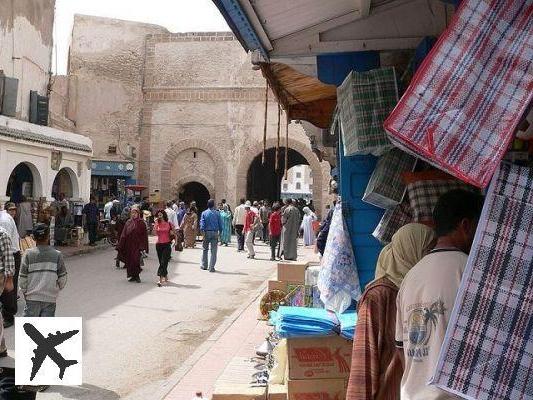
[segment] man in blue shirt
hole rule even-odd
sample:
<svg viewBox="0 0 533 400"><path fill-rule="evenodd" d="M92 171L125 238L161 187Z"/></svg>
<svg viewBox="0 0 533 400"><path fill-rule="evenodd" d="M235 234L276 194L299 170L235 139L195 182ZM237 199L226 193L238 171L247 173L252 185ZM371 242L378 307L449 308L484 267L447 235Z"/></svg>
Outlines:
<svg viewBox="0 0 533 400"><path fill-rule="evenodd" d="M222 220L219 211L215 209L215 200L210 198L207 204L208 208L201 214L200 225L200 229L203 235L203 252L201 270L207 270L208 264L208 257L209 245L211 248L211 254L209 266L209 272L215 272L215 266L217 258L217 252L219 237L222 231Z"/></svg>

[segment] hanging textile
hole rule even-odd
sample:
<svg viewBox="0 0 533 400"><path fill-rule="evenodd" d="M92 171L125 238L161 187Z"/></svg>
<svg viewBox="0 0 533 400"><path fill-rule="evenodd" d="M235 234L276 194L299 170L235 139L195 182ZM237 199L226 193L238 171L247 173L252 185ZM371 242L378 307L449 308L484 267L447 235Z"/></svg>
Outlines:
<svg viewBox="0 0 533 400"><path fill-rule="evenodd" d="M426 58L403 97L384 124L394 143L407 149L431 163L465 181L479 187L486 187L512 139L516 126L533 97L533 0L463 0L451 24Z"/></svg>
<svg viewBox="0 0 533 400"><path fill-rule="evenodd" d="M408 202L404 202L391 209L387 210L373 232L372 235L384 245L389 244L395 232L403 226L413 221L412 211Z"/></svg>
<svg viewBox="0 0 533 400"><path fill-rule="evenodd" d="M364 194L362 200L377 207L388 209L393 208L401 202L405 194L406 187L402 179L402 172L412 172L416 164L416 158L405 152L397 148L393 148L384 155L380 157L374 170L370 178Z"/></svg>
<svg viewBox="0 0 533 400"><path fill-rule="evenodd" d="M320 292L320 297L326 309L341 313L345 311L350 305L352 300L358 300L361 295L361 290L352 246L350 237L342 212L341 200L336 205L334 210L329 232L323 257L321 261L321 268L317 285Z"/></svg>
<svg viewBox="0 0 533 400"><path fill-rule="evenodd" d="M533 321L533 169L503 163L491 183L455 304L437 366L433 384L469 399L533 399L533 342L531 336Z"/></svg>
<svg viewBox="0 0 533 400"><path fill-rule="evenodd" d="M398 102L398 90L394 68L390 67L360 73L355 71L350 72L342 84L337 90L338 101L339 119L341 126L344 155L348 156L356 154L369 154L380 155L392 147L382 124Z"/></svg>

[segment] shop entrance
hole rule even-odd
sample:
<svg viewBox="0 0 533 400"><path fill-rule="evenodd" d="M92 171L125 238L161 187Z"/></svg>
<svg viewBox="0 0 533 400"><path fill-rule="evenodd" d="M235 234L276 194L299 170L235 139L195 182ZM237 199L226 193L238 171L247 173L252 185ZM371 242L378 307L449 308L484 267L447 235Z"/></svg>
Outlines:
<svg viewBox="0 0 533 400"><path fill-rule="evenodd" d="M70 199L78 197L77 188L75 188L75 183L71 175L74 172L71 172L65 168L60 169L55 178L52 187L52 195L56 200L64 198Z"/></svg>
<svg viewBox="0 0 533 400"><path fill-rule="evenodd" d="M207 202L210 198L210 194L207 188L202 184L198 182L192 181L194 182L189 182L181 186L179 193L179 199L189 205L193 201L195 201L197 205L199 212L204 211L207 207Z"/></svg>
<svg viewBox="0 0 533 400"><path fill-rule="evenodd" d="M17 203L22 202L24 198L36 198L40 196L40 182L35 179L32 169L27 163L19 163L13 170L9 178L6 191L6 196L10 198L10 201Z"/></svg>
<svg viewBox="0 0 533 400"><path fill-rule="evenodd" d="M270 148L266 150L265 160L265 164L262 163L262 153L255 157L249 168L247 178L247 199L254 200L264 200L275 201L281 198L282 181L285 168L285 148L279 148L278 170L275 169L275 148ZM295 150L289 148L288 159L288 167L291 168L297 165L310 165L305 157Z"/></svg>

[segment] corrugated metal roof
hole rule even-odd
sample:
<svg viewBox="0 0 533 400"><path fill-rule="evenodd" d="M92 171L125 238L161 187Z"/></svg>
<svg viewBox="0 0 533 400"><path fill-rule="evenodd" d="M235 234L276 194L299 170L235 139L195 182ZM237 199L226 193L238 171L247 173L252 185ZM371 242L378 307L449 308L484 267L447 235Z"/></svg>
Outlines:
<svg viewBox="0 0 533 400"><path fill-rule="evenodd" d="M251 3L260 21L271 40L275 40L318 24L347 14L359 10L360 1L356 0L254 0L250 0Z"/></svg>
<svg viewBox="0 0 533 400"><path fill-rule="evenodd" d="M23 140L48 145L65 148L85 152L92 153L91 147L87 145L81 144L72 141L51 137L46 135L17 129L9 128L4 126L0 126L0 136Z"/></svg>

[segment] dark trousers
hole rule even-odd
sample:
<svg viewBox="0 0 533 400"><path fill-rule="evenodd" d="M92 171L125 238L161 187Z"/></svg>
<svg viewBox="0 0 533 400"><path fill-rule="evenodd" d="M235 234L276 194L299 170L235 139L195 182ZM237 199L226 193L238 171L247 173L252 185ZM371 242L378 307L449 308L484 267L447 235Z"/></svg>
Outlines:
<svg viewBox="0 0 533 400"><path fill-rule="evenodd" d="M9 321L13 322L18 309L17 305L18 283L18 278L20 269L21 261L21 252L17 252L13 254L15 262L15 274L13 278L14 289L10 292L3 292L0 297L0 301L2 304L2 313L3 319Z"/></svg>
<svg viewBox="0 0 533 400"><path fill-rule="evenodd" d="M96 243L97 239L97 222L88 222L87 225L87 227L89 235L89 241L92 245L92 243Z"/></svg>
<svg viewBox="0 0 533 400"><path fill-rule="evenodd" d="M0 368L0 400L36 400L36 392L23 392L19 391L15 385L15 368Z"/></svg>
<svg viewBox="0 0 533 400"><path fill-rule="evenodd" d="M279 241L280 239L280 235L275 236L271 235L270 238L271 256L272 260L276 258L276 249L278 246Z"/></svg>
<svg viewBox="0 0 533 400"><path fill-rule="evenodd" d="M163 277L167 277L168 273L168 265L171 255L171 243L156 243L156 249L157 253L159 262L159 267L157 273L158 276Z"/></svg>
<svg viewBox="0 0 533 400"><path fill-rule="evenodd" d="M269 240L268 226L269 224L267 223L263 223L263 240L266 244Z"/></svg>
<svg viewBox="0 0 533 400"><path fill-rule="evenodd" d="M245 239L243 231L244 227L243 225L236 225L235 228L237 236L238 248L239 251L244 251L244 243Z"/></svg>

